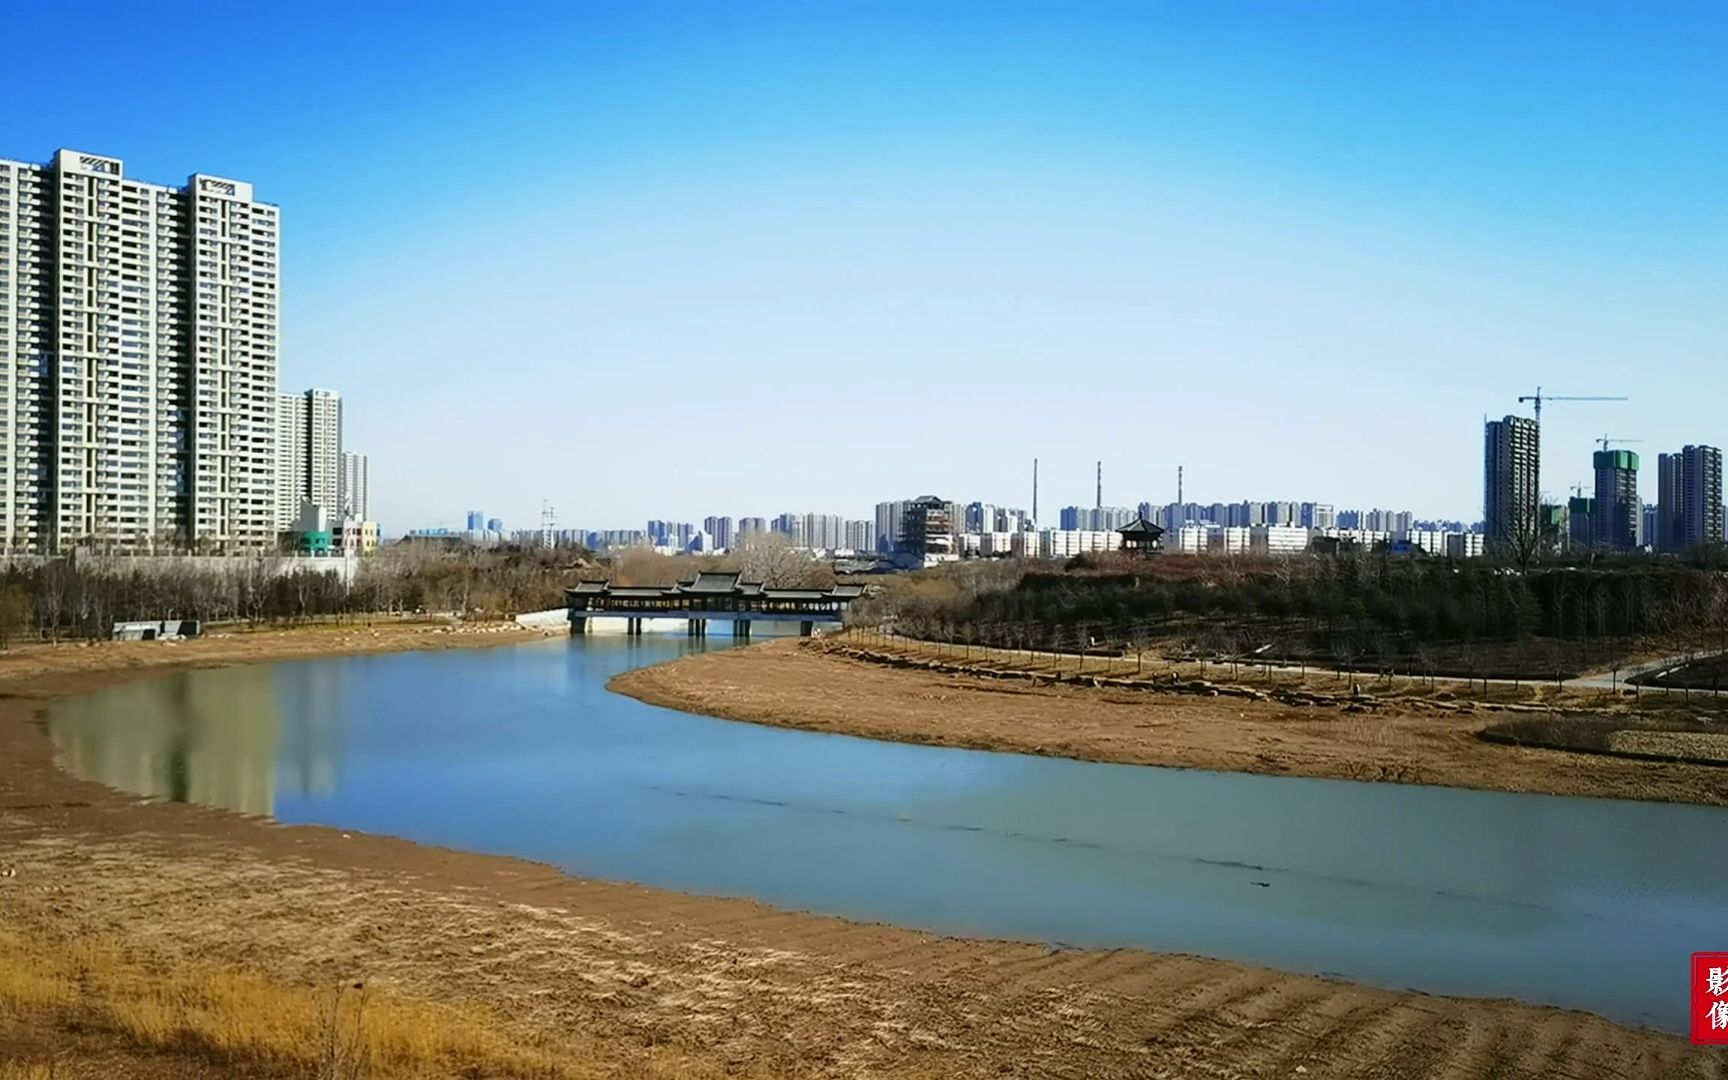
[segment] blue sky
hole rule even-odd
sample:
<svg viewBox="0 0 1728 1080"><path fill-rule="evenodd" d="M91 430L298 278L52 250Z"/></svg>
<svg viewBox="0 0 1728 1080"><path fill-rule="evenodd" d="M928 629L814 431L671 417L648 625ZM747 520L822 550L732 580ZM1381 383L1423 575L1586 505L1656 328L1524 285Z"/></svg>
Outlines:
<svg viewBox="0 0 1728 1080"><path fill-rule="evenodd" d="M1728 6L1717 3L568 4L326 3L239 8L193 1L142 20L134 7L81 6L75 32L51 5L16 5L7 33L32 42L31 70L67 72L0 116L0 156L44 161L61 145L124 157L130 175L172 183L197 170L249 179L284 211L283 386L332 386L346 395L348 444L372 454L374 511L389 531L456 521L470 506L530 526L547 498L564 526L637 527L644 518L814 510L864 516L875 501L921 493L1025 505L1032 456L1043 459L1042 508L1092 500L1092 461L1104 459L1107 503L1169 500L1182 463L1190 499L1311 499L1467 518L1480 515L1481 422L1532 390L1629 395L1627 404L1554 406L1546 414L1544 487L1555 495L1587 479L1592 437L1643 438L1642 453L1728 437Z"/></svg>

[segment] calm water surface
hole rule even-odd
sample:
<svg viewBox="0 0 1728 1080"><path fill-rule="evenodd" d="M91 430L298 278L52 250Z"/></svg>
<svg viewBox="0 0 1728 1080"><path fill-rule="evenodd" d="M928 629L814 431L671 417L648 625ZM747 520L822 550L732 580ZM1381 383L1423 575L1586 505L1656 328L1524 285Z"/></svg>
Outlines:
<svg viewBox="0 0 1728 1080"><path fill-rule="evenodd" d="M354 657L185 673L116 688L56 706L48 726L69 769L131 791L550 862L572 872L969 935L1197 953L1399 987L1524 999L1587 1009L1630 1023L1680 1030L1689 952L1728 946L1728 811L1712 808L1118 766L877 742L731 723L643 705L603 690L608 676L695 648L684 638L590 638L484 650Z"/></svg>

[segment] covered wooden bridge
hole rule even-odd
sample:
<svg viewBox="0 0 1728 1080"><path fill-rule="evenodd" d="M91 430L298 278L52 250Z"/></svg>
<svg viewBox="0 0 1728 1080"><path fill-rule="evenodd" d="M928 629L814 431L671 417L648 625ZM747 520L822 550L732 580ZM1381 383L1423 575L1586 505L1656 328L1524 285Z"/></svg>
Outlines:
<svg viewBox="0 0 1728 1080"><path fill-rule="evenodd" d="M731 621L735 637L748 638L754 620L798 621L801 634L809 636L817 623L840 623L849 604L864 593L859 586L837 586L830 588L770 588L758 583L744 582L737 572L700 572L693 580L668 587L620 587L603 580L583 581L566 590L572 634L588 632L593 619L620 618L627 620L626 633L640 635L645 618L681 618L687 620L690 636L705 637L709 620Z"/></svg>

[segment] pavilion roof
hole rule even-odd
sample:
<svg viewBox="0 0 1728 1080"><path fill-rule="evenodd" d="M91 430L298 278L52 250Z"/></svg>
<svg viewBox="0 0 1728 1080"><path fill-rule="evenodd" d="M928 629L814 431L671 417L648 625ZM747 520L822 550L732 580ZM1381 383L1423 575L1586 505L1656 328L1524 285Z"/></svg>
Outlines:
<svg viewBox="0 0 1728 1080"><path fill-rule="evenodd" d="M1146 536L1155 539L1162 537L1165 532L1164 528L1141 517L1137 517L1135 520L1116 530L1121 536Z"/></svg>

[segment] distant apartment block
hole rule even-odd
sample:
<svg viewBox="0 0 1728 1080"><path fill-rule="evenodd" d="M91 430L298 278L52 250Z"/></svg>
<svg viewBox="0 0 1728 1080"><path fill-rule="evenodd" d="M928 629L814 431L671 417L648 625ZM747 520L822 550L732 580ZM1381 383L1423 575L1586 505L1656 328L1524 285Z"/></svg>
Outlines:
<svg viewBox="0 0 1728 1080"><path fill-rule="evenodd" d="M905 510L909 500L899 500L878 503L875 508L874 522L877 539L877 551L891 554L901 533Z"/></svg>
<svg viewBox="0 0 1728 1080"><path fill-rule="evenodd" d="M1307 550L1309 543L1309 530L1303 527L1285 524L1272 524L1249 529L1249 550L1255 554L1276 556L1301 554Z"/></svg>
<svg viewBox="0 0 1728 1080"><path fill-rule="evenodd" d="M1062 531L1108 531L1117 529L1133 521L1139 514L1138 509L1125 507L1095 507L1091 508L1071 506L1060 509L1059 524Z"/></svg>
<svg viewBox="0 0 1728 1080"><path fill-rule="evenodd" d="M977 554L983 557L998 558L1002 557L1025 558L1038 556L1039 548L1038 533L1023 528L1016 530L990 531L977 535Z"/></svg>
<svg viewBox="0 0 1728 1080"><path fill-rule="evenodd" d="M344 514L358 521L371 521L369 502L369 460L367 454L342 451L341 458L339 504Z"/></svg>
<svg viewBox="0 0 1728 1080"><path fill-rule="evenodd" d="M687 549L697 529L695 523L659 520L651 520L647 522L646 535L652 546L681 551Z"/></svg>
<svg viewBox="0 0 1728 1080"><path fill-rule="evenodd" d="M1471 532L1446 533L1445 540L1445 553L1449 558L1483 557L1485 547L1483 534Z"/></svg>
<svg viewBox="0 0 1728 1080"><path fill-rule="evenodd" d="M1640 457L1634 452L1622 450L1603 450L1594 453L1595 493L1592 520L1593 542L1597 548L1605 550L1632 550L1638 546L1641 518L1637 479Z"/></svg>
<svg viewBox="0 0 1728 1080"><path fill-rule="evenodd" d="M63 149L47 164L0 160L0 498L0 550L47 554L86 544L125 552L190 546L216 552L255 550L274 545L279 208L255 200L251 183L196 173L180 188L127 179L121 159Z"/></svg>
<svg viewBox="0 0 1728 1080"><path fill-rule="evenodd" d="M844 547L854 552L872 552L876 550L877 540L874 522L869 520L847 520L845 524L845 538Z"/></svg>
<svg viewBox="0 0 1728 1080"><path fill-rule="evenodd" d="M310 502L334 516L341 508L342 460L342 399L335 390L310 389L303 392L278 395L276 473L276 519L279 529L289 529L299 517L301 506Z"/></svg>
<svg viewBox="0 0 1728 1080"><path fill-rule="evenodd" d="M1484 480L1484 521L1488 547L1510 546L1521 533L1536 529L1539 495L1539 456L1540 430L1535 420L1509 415L1498 421L1488 421L1485 427Z"/></svg>
<svg viewBox="0 0 1728 1080"><path fill-rule="evenodd" d="M1039 557L1054 559L1064 559L1086 554L1114 551L1121 547L1121 535L1112 530L1045 529L1038 532Z"/></svg>
<svg viewBox="0 0 1728 1080"><path fill-rule="evenodd" d="M1654 517L1655 533L1647 537L1659 551L1679 553L1723 542L1722 489L1722 457L1720 449L1712 446L1688 445L1677 453L1666 453L1658 455L1657 502Z"/></svg>
<svg viewBox="0 0 1728 1080"><path fill-rule="evenodd" d="M1413 530L1413 514L1408 511L1390 511L1375 508L1361 514L1361 527L1369 530L1387 532L1398 538L1405 538Z"/></svg>
<svg viewBox="0 0 1728 1080"><path fill-rule="evenodd" d="M1221 536L1221 527L1208 522L1184 524L1178 527L1174 550L1184 554L1207 554L1213 549L1213 533L1219 533L1218 547L1222 545Z"/></svg>
<svg viewBox="0 0 1728 1080"><path fill-rule="evenodd" d="M730 549L735 546L736 534L734 520L728 516L710 516L703 519L702 527L716 549Z"/></svg>

